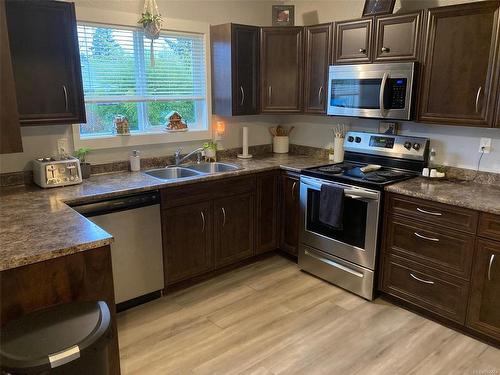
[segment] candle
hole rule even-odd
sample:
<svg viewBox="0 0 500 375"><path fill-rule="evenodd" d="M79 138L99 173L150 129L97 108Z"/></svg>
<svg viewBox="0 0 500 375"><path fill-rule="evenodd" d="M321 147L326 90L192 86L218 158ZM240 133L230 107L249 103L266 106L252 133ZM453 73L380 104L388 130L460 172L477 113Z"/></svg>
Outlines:
<svg viewBox="0 0 500 375"><path fill-rule="evenodd" d="M246 156L248 155L248 127L243 127L243 155Z"/></svg>

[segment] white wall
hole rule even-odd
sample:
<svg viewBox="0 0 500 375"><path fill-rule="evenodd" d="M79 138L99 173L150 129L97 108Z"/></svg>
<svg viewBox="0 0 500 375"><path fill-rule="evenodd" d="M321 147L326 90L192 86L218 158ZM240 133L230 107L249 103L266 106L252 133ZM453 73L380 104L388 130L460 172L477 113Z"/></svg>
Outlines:
<svg viewBox="0 0 500 375"><path fill-rule="evenodd" d="M162 14L171 19L211 23L235 22L259 25L269 25L271 21L271 5L281 3L294 4L296 8L296 24L300 25L352 18L358 18L362 12L364 0L282 1L256 0L221 1L157 0ZM350 123L354 130L376 130L379 122L372 120L329 118L310 116L249 116L238 118L222 118L226 123L226 134L222 143L227 148L241 146L241 127L246 126L250 127L249 141L251 145L270 143L271 139L267 128L279 124L297 126L291 137L291 142L318 147L328 147L332 127L339 122ZM475 168L479 154L477 151L480 137L488 137L493 139L493 153L484 156L480 170L500 172L500 130L404 123L401 128L402 134L416 135L432 138L432 146L438 150L437 162L467 168ZM30 127L22 129L24 153L0 155L0 172L12 172L30 168L29 162L32 158L56 153L58 138L68 138L72 150L72 133L71 126L60 125L56 126ZM101 19L103 12L112 12L110 23L120 24L120 12L139 14L142 9L143 0L76 0L77 8L77 17L82 14L88 15L94 13ZM170 154L179 146L189 150L200 145L200 141L178 144L142 146L138 147L146 157ZM431 6L438 6L464 2L460 0L398 0L394 11L418 9ZM125 159L132 148L116 148L104 150L98 150L91 153L88 159L94 163L99 163ZM214 116L213 121L222 120Z"/></svg>

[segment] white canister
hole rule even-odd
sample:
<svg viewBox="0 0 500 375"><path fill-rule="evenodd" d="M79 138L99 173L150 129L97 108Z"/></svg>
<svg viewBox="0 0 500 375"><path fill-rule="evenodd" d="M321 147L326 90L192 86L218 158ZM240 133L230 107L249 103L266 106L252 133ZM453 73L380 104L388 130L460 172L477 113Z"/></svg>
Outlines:
<svg viewBox="0 0 500 375"><path fill-rule="evenodd" d="M130 169L133 173L134 172L140 171L140 154L138 150L133 150L132 153L133 154L129 156L130 164Z"/></svg>
<svg viewBox="0 0 500 375"><path fill-rule="evenodd" d="M287 136L274 136L273 141L273 152L276 153L288 153L289 151L289 137Z"/></svg>
<svg viewBox="0 0 500 375"><path fill-rule="evenodd" d="M340 163L344 161L344 139L345 138L335 137L334 142L334 163Z"/></svg>

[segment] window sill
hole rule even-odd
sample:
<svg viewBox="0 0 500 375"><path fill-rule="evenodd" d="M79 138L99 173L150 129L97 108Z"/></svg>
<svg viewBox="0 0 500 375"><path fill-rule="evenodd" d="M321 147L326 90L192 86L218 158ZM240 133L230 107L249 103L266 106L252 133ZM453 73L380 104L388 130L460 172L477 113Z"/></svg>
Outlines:
<svg viewBox="0 0 500 375"><path fill-rule="evenodd" d="M172 133L161 132L141 133L136 133L129 136L107 135L83 138L80 137L80 132L79 125L75 124L73 127L73 137L75 150L81 147L88 147L94 149L103 149L138 146L143 145L161 144L185 142L207 140L211 138L210 130L206 129L202 130L191 130L186 132Z"/></svg>

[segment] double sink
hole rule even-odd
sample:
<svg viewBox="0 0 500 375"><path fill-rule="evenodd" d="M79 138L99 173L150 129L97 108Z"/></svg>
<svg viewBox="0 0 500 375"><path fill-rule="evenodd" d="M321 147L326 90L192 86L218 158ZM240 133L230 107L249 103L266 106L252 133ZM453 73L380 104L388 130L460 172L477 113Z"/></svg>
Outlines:
<svg viewBox="0 0 500 375"><path fill-rule="evenodd" d="M232 164L216 162L210 163L191 164L180 166L169 166L169 167L151 170L144 172L145 174L163 180L176 180L189 178L223 172L235 171L241 169L239 166Z"/></svg>

